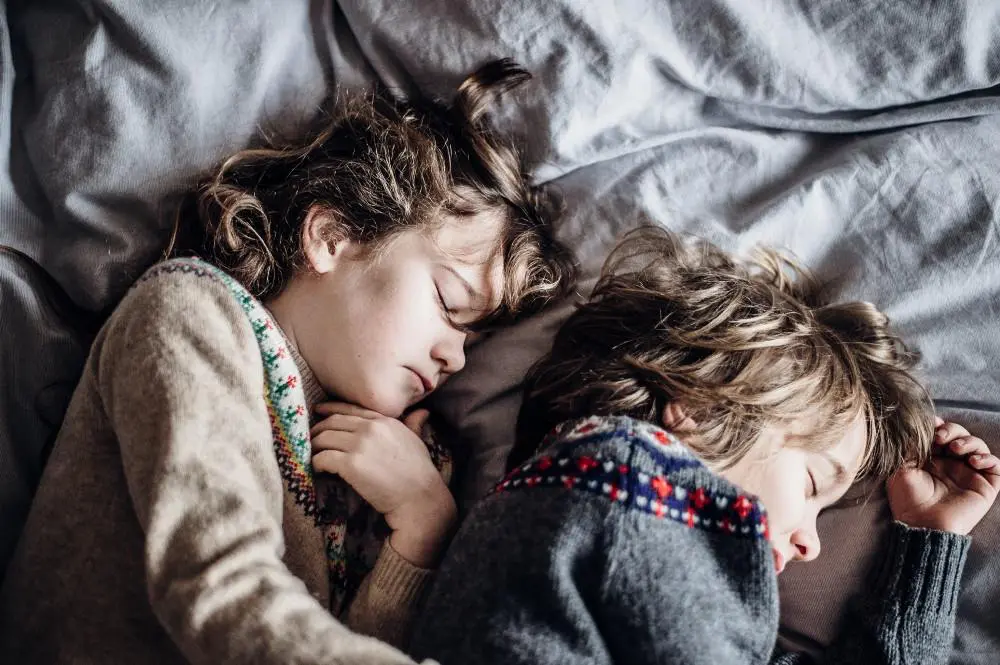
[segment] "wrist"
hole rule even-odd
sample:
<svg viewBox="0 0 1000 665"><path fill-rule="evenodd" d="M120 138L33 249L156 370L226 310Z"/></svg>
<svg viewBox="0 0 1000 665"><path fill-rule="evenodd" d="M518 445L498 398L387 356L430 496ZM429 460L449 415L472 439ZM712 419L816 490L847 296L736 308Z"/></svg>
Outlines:
<svg viewBox="0 0 1000 665"><path fill-rule="evenodd" d="M423 568L432 568L436 566L449 541L458 521L458 513L456 504L451 494L442 484L443 492L436 492L417 500L412 501L392 512L385 515L387 523L392 530L389 541L393 549L403 558L415 566Z"/></svg>
<svg viewBox="0 0 1000 665"><path fill-rule="evenodd" d="M869 580L869 592L876 601L906 607L912 617L930 613L950 615L955 612L962 573L971 541L969 537L937 529L915 528L897 520L890 528L883 550L872 569Z"/></svg>
<svg viewBox="0 0 1000 665"><path fill-rule="evenodd" d="M920 529L962 536L968 535L970 529L955 520L937 517L914 517L903 515L898 517L894 516L894 520L911 529Z"/></svg>

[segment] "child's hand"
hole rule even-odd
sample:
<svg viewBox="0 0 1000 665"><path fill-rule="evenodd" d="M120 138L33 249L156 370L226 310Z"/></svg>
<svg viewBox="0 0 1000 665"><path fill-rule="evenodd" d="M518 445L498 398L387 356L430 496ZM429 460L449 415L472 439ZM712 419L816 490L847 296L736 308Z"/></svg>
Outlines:
<svg viewBox="0 0 1000 665"><path fill-rule="evenodd" d="M417 411L409 415L404 422L347 403L326 403L316 406L316 413L323 418L311 430L314 470L339 475L366 501L384 516L392 531L391 545L403 558L420 567L430 567L435 564L457 520L457 511L454 499L431 460L427 448L418 435L429 413Z"/></svg>
<svg viewBox="0 0 1000 665"><path fill-rule="evenodd" d="M944 531L965 535L979 522L993 504L1000 490L1000 460L990 452L983 440L973 436L962 426L935 418L934 448L930 461L922 468L903 468L887 482L887 495L894 518L910 526Z"/></svg>

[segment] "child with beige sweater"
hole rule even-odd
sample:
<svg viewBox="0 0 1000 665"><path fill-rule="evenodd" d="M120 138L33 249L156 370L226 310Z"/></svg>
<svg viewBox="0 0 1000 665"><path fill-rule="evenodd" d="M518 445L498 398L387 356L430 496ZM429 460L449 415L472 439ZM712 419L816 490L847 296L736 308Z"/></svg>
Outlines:
<svg viewBox="0 0 1000 665"><path fill-rule="evenodd" d="M9 663L404 663L410 660L386 643L405 643L409 625L457 517L444 476L448 458L439 447L426 445L417 434L427 413L413 408L464 365L467 334L530 311L564 292L573 279L572 262L552 236L552 215L519 164L517 153L492 133L482 118L491 97L528 77L510 62L490 63L465 80L451 106L416 98L406 102L382 98L349 107L302 144L247 150L228 159L194 191L181 216L168 259L141 277L98 334L48 464L0 596L0 652Z"/></svg>

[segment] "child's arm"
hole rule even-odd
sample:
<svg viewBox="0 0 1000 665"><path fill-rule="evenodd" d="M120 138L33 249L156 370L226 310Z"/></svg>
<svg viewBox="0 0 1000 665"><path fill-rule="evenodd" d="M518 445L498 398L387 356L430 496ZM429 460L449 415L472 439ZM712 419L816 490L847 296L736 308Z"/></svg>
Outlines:
<svg viewBox="0 0 1000 665"><path fill-rule="evenodd" d="M190 281L199 277L178 273L140 284L128 296L104 332L95 378L118 441L122 466L137 516L145 534L147 590L151 607L186 659L195 664L246 663L314 663L351 662L404 664L413 662L391 647L353 633L333 618L283 563L282 485L272 446L271 428L262 396L264 382L260 353L251 329L237 303L225 286L208 281L192 290Z"/></svg>
<svg viewBox="0 0 1000 665"><path fill-rule="evenodd" d="M382 516L393 531L380 553L374 568L363 582L346 613L348 626L361 633L375 637L398 647L405 647L438 562L457 520L457 511L454 499L419 434L429 414L424 410L414 411L403 422L351 404L331 402L318 405L316 411L323 419L312 428L313 464L317 472L336 473Z"/></svg>
<svg viewBox="0 0 1000 665"><path fill-rule="evenodd" d="M866 592L852 601L840 638L821 656L820 664L911 664L930 665L947 663L951 654L960 580L970 540L967 535L992 506L1000 489L1000 460L990 454L985 443L960 426L937 419L934 456L923 469L907 468L896 474L887 484L887 495L895 520L883 557L874 569ZM810 662L804 656L787 654L776 660L780 663Z"/></svg>
<svg viewBox="0 0 1000 665"><path fill-rule="evenodd" d="M773 665L903 665L943 665L948 662L951 653L960 579L969 543L968 536L927 529L914 529L898 521L893 524L882 558L873 570L864 594L852 599L837 640L815 661L804 654L783 654L774 658Z"/></svg>
<svg viewBox="0 0 1000 665"><path fill-rule="evenodd" d="M417 567L401 556L392 546L390 542L385 542L373 569L364 579L346 613L346 622L349 628L359 633L372 636L399 648L405 648L409 641L414 623L422 606L426 591L434 577L434 569Z"/></svg>

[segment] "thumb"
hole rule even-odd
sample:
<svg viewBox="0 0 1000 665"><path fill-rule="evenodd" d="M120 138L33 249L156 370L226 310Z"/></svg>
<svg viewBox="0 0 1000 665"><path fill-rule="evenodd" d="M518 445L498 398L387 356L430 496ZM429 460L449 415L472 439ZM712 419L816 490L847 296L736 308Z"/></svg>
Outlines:
<svg viewBox="0 0 1000 665"><path fill-rule="evenodd" d="M417 435L422 437L422 433L424 426L428 420L430 415L429 411L425 409L418 409L407 415L403 420L403 424Z"/></svg>
<svg viewBox="0 0 1000 665"><path fill-rule="evenodd" d="M886 483L887 489L891 490L892 487L897 485L902 482L912 482L922 477L925 471L912 462L909 462L899 468L887 479Z"/></svg>
<svg viewBox="0 0 1000 665"><path fill-rule="evenodd" d="M886 491L891 505L901 502L923 502L933 497L935 488L934 476L927 470L912 465L901 468L889 478L886 484Z"/></svg>

